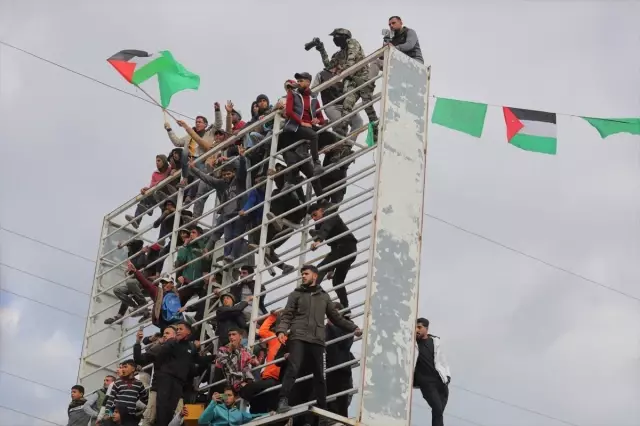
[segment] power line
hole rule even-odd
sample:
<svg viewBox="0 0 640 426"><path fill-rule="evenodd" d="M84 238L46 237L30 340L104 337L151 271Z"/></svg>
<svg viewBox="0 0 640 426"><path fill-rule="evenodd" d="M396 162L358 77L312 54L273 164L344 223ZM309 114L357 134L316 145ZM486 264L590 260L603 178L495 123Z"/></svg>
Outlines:
<svg viewBox="0 0 640 426"><path fill-rule="evenodd" d="M2 262L0 262L0 266L2 266L33 277L58 286L62 287L81 294L88 296L90 296L90 293L84 292L71 286L65 285L49 279L29 272L9 265Z"/></svg>
<svg viewBox="0 0 640 426"><path fill-rule="evenodd" d="M17 413L32 418L57 426L64 426L62 425L54 422L25 412L12 408L2 405L0 405L0 408L3 409Z"/></svg>
<svg viewBox="0 0 640 426"><path fill-rule="evenodd" d="M157 104L148 99L142 97L109 84L90 76L74 70L51 60L42 57L23 49L0 40L0 44L19 51L32 57L50 64L84 78L106 87L141 100L157 107ZM195 120L194 118L171 109L165 109L168 111L186 118L193 120Z"/></svg>
<svg viewBox="0 0 640 426"><path fill-rule="evenodd" d="M485 236L457 225L446 220L424 212L424 215L465 233L469 234L510 251L533 260L560 271L608 290L629 298L640 302L640 298L612 287L589 278L565 268L561 267L539 258ZM356 184L351 184L365 191L366 189Z"/></svg>
<svg viewBox="0 0 640 426"><path fill-rule="evenodd" d="M460 420L473 425L476 426L485 426L485 425L469 419L453 414L450 413L445 410L444 414L442 415L446 416ZM431 407L429 407L425 402L425 405L417 404L414 405L416 406L412 406L412 411L414 407L423 410L427 410L431 412ZM422 401L424 400L420 400L418 401ZM412 417L413 419L413 414Z"/></svg>
<svg viewBox="0 0 640 426"><path fill-rule="evenodd" d="M62 248L58 246L53 245L29 236L25 235L4 227L0 226L0 230L7 232L20 237L42 245L56 250L75 257L88 261L88 262L95 263L94 260L84 256L75 253Z"/></svg>
<svg viewBox="0 0 640 426"><path fill-rule="evenodd" d="M445 220L429 214L424 215L462 231L521 255L550 267L571 275L584 281L586 281L629 298L640 301L640 298L594 280L531 255L474 232L461 227ZM106 83L95 78L74 70L58 63L39 56L26 50L0 40L0 44L19 51L40 60L109 88L139 99L155 106L157 105L149 100ZM85 257L72 253L60 248L17 233L0 227L1 229L53 248L92 262L94 261ZM194 120L194 118L173 110L167 109L167 110L184 117ZM358 185L354 184L354 186L364 189Z"/></svg>
<svg viewBox="0 0 640 426"><path fill-rule="evenodd" d="M22 295L6 289L4 288L0 288L0 292L5 292L16 296L30 301L50 308L64 313L84 319L87 317L85 316L62 309L55 306L51 305L45 303L34 299L27 296Z"/></svg>
<svg viewBox="0 0 640 426"><path fill-rule="evenodd" d="M490 238L457 225L435 216L425 213L425 215L432 219L436 220L449 226L479 238L525 257L543 264L547 266L573 276L582 280L596 285L600 287L637 301L640 301L640 298L612 287L589 278L567 269L556 265L544 260L499 242Z"/></svg>
<svg viewBox="0 0 640 426"><path fill-rule="evenodd" d="M451 385L451 386L464 391L475 395L484 398L506 405L519 410L524 411L552 420L571 426L580 426L575 423L570 422L544 413L539 411L518 405L496 398L489 395L474 391L463 387L458 385Z"/></svg>
<svg viewBox="0 0 640 426"><path fill-rule="evenodd" d="M36 381L20 376L8 372L4 370L0 370L0 373L3 374L14 377L21 380L25 381L44 387L57 391L62 393L69 394L69 390L65 390L58 388Z"/></svg>

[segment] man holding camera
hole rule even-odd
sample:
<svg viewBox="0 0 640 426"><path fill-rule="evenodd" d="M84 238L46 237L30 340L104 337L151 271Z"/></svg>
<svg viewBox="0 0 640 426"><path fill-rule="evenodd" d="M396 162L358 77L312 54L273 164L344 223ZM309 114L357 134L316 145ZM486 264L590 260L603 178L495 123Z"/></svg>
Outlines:
<svg viewBox="0 0 640 426"><path fill-rule="evenodd" d="M421 63L424 63L423 57L417 35L414 30L404 26L400 16L392 16L389 20L389 27L393 34L391 40L387 43L394 46L403 53Z"/></svg>
<svg viewBox="0 0 640 426"><path fill-rule="evenodd" d="M329 69L337 67L340 72L350 67L365 58L364 52L359 42L353 38L349 30L342 28L336 28L329 35L333 37L333 43L341 49L332 55L330 60L322 42L316 38L305 45L305 49L314 47L320 52L325 68ZM351 113L358 99L362 99L363 104L371 102L373 97L374 83L348 94L343 100L341 118ZM355 88L365 83L369 78L369 67L364 67L345 79L343 83L343 93L346 93ZM377 123L378 117L373 105L364 109L371 123L372 121L377 129ZM334 131L346 135L349 122L345 121L334 127ZM377 130L373 135L377 135Z"/></svg>

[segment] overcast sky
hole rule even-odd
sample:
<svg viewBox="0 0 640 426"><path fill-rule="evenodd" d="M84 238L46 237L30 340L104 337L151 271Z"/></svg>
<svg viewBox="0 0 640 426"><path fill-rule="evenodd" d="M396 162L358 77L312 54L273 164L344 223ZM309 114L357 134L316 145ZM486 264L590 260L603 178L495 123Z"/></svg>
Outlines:
<svg viewBox="0 0 640 426"><path fill-rule="evenodd" d="M639 299L640 136L619 135L603 140L584 120L568 115L558 115L558 156L524 152L508 145L500 109L491 106L481 140L435 126L430 126L426 212L442 220L426 217L419 313L432 321L432 332L442 337L453 375L446 425L523 426L637 426L640 422L640 302L502 247L496 241ZM202 1L107 2L0 0L0 39L117 87L134 92L104 60L121 49L170 50L188 69L201 75L201 90L175 95L171 107L188 115L211 114L213 102L232 99L246 115L256 94L281 95L283 81L297 71L316 72L322 64L316 51L305 52L302 45L317 35L324 39L330 52L335 51L327 34L335 27L348 27L369 53L378 47L389 16L398 14L418 33L426 62L433 66L432 95L569 114L608 117L640 117L640 29L637 24L639 1L399 1L326 1L314 4L274 2L235 1L230 9ZM172 148L162 127L162 113L151 105L0 45L0 149L5 162L0 171L0 223L4 227L94 259L102 217L146 185L157 155ZM0 230L0 370L0 405L64 425L69 388L75 383L89 293L94 264ZM39 426L48 424L0 407L1 425ZM426 403L415 393L414 425L429 424ZM15 268L72 287L67 289L21 272ZM43 383L39 386L11 375ZM455 225L494 241L457 229Z"/></svg>

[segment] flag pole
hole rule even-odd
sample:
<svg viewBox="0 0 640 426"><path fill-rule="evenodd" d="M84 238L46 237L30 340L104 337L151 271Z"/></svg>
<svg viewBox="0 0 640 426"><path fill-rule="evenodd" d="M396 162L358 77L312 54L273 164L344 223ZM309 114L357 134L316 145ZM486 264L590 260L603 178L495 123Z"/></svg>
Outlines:
<svg viewBox="0 0 640 426"><path fill-rule="evenodd" d="M147 92L141 87L139 85L135 85L136 89L137 88L143 93L152 101L158 106L167 114L176 121L180 120L174 116L171 112L166 109L154 98Z"/></svg>

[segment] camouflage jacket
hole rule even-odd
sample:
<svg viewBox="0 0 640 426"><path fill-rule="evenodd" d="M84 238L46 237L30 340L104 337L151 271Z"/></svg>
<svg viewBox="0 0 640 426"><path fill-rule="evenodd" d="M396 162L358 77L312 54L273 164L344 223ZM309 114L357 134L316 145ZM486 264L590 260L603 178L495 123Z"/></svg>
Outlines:
<svg viewBox="0 0 640 426"><path fill-rule="evenodd" d="M351 37L347 42L347 46L332 55L331 60L328 56L326 50L322 49L320 51L324 65L327 69L331 68L331 62L336 62L342 71L352 66L366 57L360 43ZM354 79L360 79L364 81L368 80L368 67L364 67L351 76Z"/></svg>

